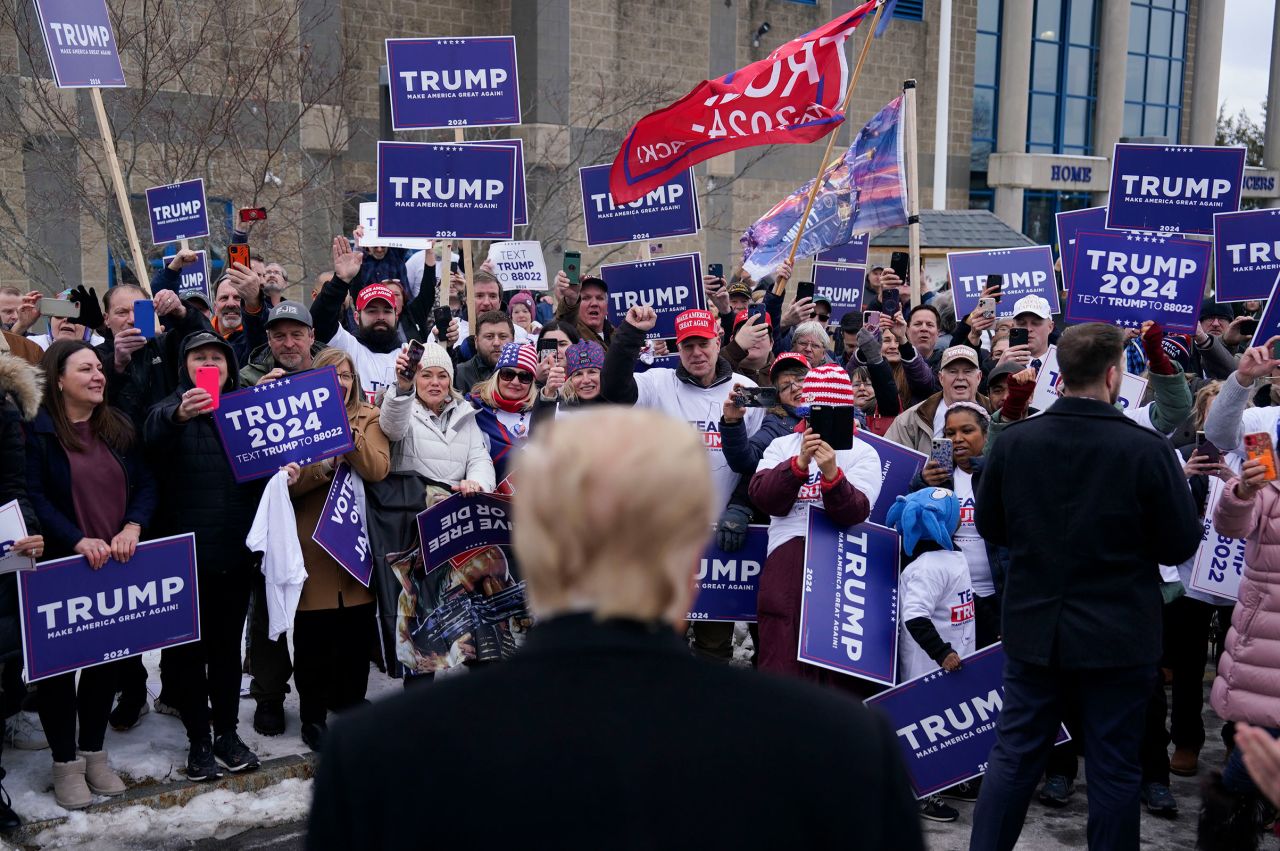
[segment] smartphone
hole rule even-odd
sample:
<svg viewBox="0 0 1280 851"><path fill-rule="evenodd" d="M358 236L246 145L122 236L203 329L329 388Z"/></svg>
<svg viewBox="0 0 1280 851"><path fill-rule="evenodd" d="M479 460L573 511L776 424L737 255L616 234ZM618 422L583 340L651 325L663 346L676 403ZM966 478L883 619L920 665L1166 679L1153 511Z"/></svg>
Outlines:
<svg viewBox="0 0 1280 851"><path fill-rule="evenodd" d="M779 402L778 391L771 387L742 387L737 394L737 403L743 408L769 408L777 406Z"/></svg>
<svg viewBox="0 0 1280 851"><path fill-rule="evenodd" d="M570 284L577 285L580 279L581 253L576 251L564 251L563 270L569 279Z"/></svg>
<svg viewBox="0 0 1280 851"><path fill-rule="evenodd" d="M1196 436L1196 449L1194 454L1198 454L1204 456L1212 462L1217 463L1221 462L1221 452L1212 442L1207 440L1204 431L1197 431Z"/></svg>
<svg viewBox="0 0 1280 851"><path fill-rule="evenodd" d="M1247 458L1251 460L1262 460L1267 471L1264 481L1273 481L1277 479L1276 459L1270 434L1264 432L1243 435Z"/></svg>
<svg viewBox="0 0 1280 851"><path fill-rule="evenodd" d="M407 352L408 356L408 366L403 370L399 372L400 377L412 381L416 375L425 349L424 345L421 341L415 340L411 340L408 344Z"/></svg>
<svg viewBox="0 0 1280 851"><path fill-rule="evenodd" d="M539 339L536 346L536 354L539 362L548 357L554 357L558 352L559 345L557 340L551 339Z"/></svg>
<svg viewBox="0 0 1280 851"><path fill-rule="evenodd" d="M854 407L849 405L815 405L810 408L808 424L833 450L847 450L853 447Z"/></svg>
<svg viewBox="0 0 1280 851"><path fill-rule="evenodd" d="M1273 345L1272 358L1275 359L1280 359L1280 341L1279 341Z"/></svg>
<svg viewBox="0 0 1280 851"><path fill-rule="evenodd" d="M461 269L460 263L456 261L452 261L450 264L450 273L459 273Z"/></svg>
<svg viewBox="0 0 1280 851"><path fill-rule="evenodd" d="M204 410L209 411L216 410L220 403L220 391L221 381L218 367L211 365L203 365L197 368L195 386L209 393L213 403Z"/></svg>
<svg viewBox="0 0 1280 851"><path fill-rule="evenodd" d="M148 299L138 299L133 302L134 325L141 333L144 338L151 339L155 338L155 330L156 316L153 302Z"/></svg>
<svg viewBox="0 0 1280 851"><path fill-rule="evenodd" d="M1029 345L1029 330L1026 328L1014 327L1009 330L1009 341L1010 347L1021 345Z"/></svg>
<svg viewBox="0 0 1280 851"><path fill-rule="evenodd" d="M900 312L901 306L900 294L895 288L883 291L881 298L881 312L893 316Z"/></svg>
<svg viewBox="0 0 1280 851"><path fill-rule="evenodd" d="M753 303L748 305L746 310L747 316L747 320L749 320L754 316L760 316L763 323L767 314L767 309L763 303Z"/></svg>
<svg viewBox="0 0 1280 851"><path fill-rule="evenodd" d="M954 469L953 440L946 438L933 438L931 447L930 458L947 472L952 473Z"/></svg>
<svg viewBox="0 0 1280 851"><path fill-rule="evenodd" d="M815 293L814 282L810 281L797 281L796 299L807 298L813 300Z"/></svg>
<svg viewBox="0 0 1280 851"><path fill-rule="evenodd" d="M870 329L874 332L878 332L881 324L881 311L873 310L868 310L863 312L863 322L864 326Z"/></svg>
<svg viewBox="0 0 1280 851"><path fill-rule="evenodd" d="M718 278L724 278L723 264L719 263L713 263L708 265L708 274Z"/></svg>
<svg viewBox="0 0 1280 851"><path fill-rule="evenodd" d="M267 212L265 208L260 207L258 208L243 208L239 210L239 218L240 222L244 223L256 221L263 221L267 219Z"/></svg>
<svg viewBox="0 0 1280 851"><path fill-rule="evenodd" d="M46 297L39 300L39 311L42 316L74 319L78 319L80 312L80 306L68 300Z"/></svg>
<svg viewBox="0 0 1280 851"><path fill-rule="evenodd" d="M890 266L893 272L905 283L909 280L909 254L905 252L893 252L891 256L891 262Z"/></svg>
<svg viewBox="0 0 1280 851"><path fill-rule="evenodd" d="M978 307L980 315L986 318L994 318L995 312L996 299L992 297L979 298Z"/></svg>
<svg viewBox="0 0 1280 851"><path fill-rule="evenodd" d="M1250 318L1239 322L1238 329L1241 334L1251 336L1255 333L1258 327L1258 319Z"/></svg>
<svg viewBox="0 0 1280 851"><path fill-rule="evenodd" d="M987 289L995 289L993 296L994 300L998 303L1000 302L1002 295L1003 276L998 274L987 275Z"/></svg>
<svg viewBox="0 0 1280 851"><path fill-rule="evenodd" d="M433 313L434 324L437 340L441 345L445 345L449 325L452 319L452 312L448 306L439 306L434 308Z"/></svg>
<svg viewBox="0 0 1280 851"><path fill-rule="evenodd" d="M228 263L240 263L246 268L250 268L250 250L248 244L231 244L227 246Z"/></svg>

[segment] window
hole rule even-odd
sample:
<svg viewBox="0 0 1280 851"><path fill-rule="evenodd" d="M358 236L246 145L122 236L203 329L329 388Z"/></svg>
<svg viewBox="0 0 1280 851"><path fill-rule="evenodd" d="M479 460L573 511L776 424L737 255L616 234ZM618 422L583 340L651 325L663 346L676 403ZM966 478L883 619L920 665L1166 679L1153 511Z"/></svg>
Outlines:
<svg viewBox="0 0 1280 851"><path fill-rule="evenodd" d="M1038 243L1044 245L1053 245L1057 238L1055 213L1086 208L1092 205L1091 196L1088 192L1075 193L1027 190L1024 194L1024 222L1023 233Z"/></svg>
<svg viewBox="0 0 1280 851"><path fill-rule="evenodd" d="M1093 153L1092 137L1096 97L1096 0L1037 0L1034 15L1031 84L1027 152L1085 155Z"/></svg>
<svg viewBox="0 0 1280 851"><path fill-rule="evenodd" d="M1131 0L1130 25L1123 133L1127 136L1163 137L1176 144L1180 139L1186 46L1187 0Z"/></svg>
<svg viewBox="0 0 1280 851"><path fill-rule="evenodd" d="M979 0L978 7L975 52L975 71L970 163L971 180L970 209L992 209L993 195L986 182L988 158L996 146L998 96L1000 65L1002 0Z"/></svg>
<svg viewBox="0 0 1280 851"><path fill-rule="evenodd" d="M893 12L892 18L898 18L917 21L923 21L924 4L924 0L898 0Z"/></svg>

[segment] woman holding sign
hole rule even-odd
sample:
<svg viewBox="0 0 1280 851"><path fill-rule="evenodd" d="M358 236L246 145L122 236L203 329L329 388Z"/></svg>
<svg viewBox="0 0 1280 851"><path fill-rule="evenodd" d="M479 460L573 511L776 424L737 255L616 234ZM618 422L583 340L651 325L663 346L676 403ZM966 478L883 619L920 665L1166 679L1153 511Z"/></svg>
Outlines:
<svg viewBox="0 0 1280 851"><path fill-rule="evenodd" d="M304 467L290 491L297 521L297 531L307 574L294 622L294 680L298 690L303 742L316 751L327 729L326 710L341 711L363 703L367 689L369 664L368 648L376 639L376 600L368 587L357 580L313 535L322 519L341 459L362 482L383 480L390 471L390 447L379 423L380 410L364 400L360 378L350 357L339 349L327 348L313 361L316 368L334 365L344 396L354 447L339 459L329 459ZM339 494L333 512L343 511L342 521L360 524L362 517L353 517L353 503L363 509L363 487ZM366 536L364 554L368 553Z"/></svg>
<svg viewBox="0 0 1280 851"><path fill-rule="evenodd" d="M184 338L178 388L150 410L144 435L159 475L161 502L156 521L158 534L195 533L200 597L200 641L164 649L163 664L172 673L178 706L190 743L186 777L196 781L220 777L219 765L232 773L257 768L259 760L237 734L242 661L241 644L257 557L245 545L263 492L264 480L237 483L212 414L217 402L210 389L216 387L220 396L240 388L238 363L231 346L217 334L199 331Z"/></svg>
<svg viewBox="0 0 1280 851"><path fill-rule="evenodd" d="M105 403L106 376L100 358L91 345L83 341L57 341L48 348L43 361L45 376L44 402L34 421L27 426L26 476L31 501L48 543L47 559L80 554L92 570L102 569L109 561L127 562L133 555L144 527L150 525L156 506L156 486L138 448L133 426L127 417ZM91 804L94 795L122 795L126 785L109 766L103 742L122 661L82 668L77 686L75 671L39 681L37 706L53 758L54 795L59 805L71 810Z"/></svg>

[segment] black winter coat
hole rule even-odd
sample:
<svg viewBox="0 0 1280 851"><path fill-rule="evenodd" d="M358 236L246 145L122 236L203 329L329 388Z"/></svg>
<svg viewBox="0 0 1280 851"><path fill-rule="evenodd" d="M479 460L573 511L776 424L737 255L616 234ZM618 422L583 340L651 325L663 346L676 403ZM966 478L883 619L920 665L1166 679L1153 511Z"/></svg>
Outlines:
<svg viewBox="0 0 1280 851"><path fill-rule="evenodd" d="M41 398L40 382L36 370L17 356L0 353L0 506L16 499L29 534L41 534L41 526L28 497L26 478L26 456L23 423L33 418L38 410ZM21 641L16 580L14 573L0 575L0 663L21 653Z"/></svg>
<svg viewBox="0 0 1280 851"><path fill-rule="evenodd" d="M245 538L251 528L265 483L260 481L237 484L212 416L204 413L182 424L174 420L183 393L194 386L185 369L181 367L176 390L149 411L144 436L158 476L160 503L154 522L155 537L195 532L198 569L203 572L228 573L250 569L255 565L258 557L245 546ZM221 392L231 392L239 387L238 366L230 347L224 343L224 351L230 355L230 372ZM185 362L185 348L180 363Z"/></svg>
<svg viewBox="0 0 1280 851"><path fill-rule="evenodd" d="M114 365L114 338L109 338L95 348L104 364L107 381L107 402L129 417L140 437L150 408L174 391L177 385L177 362L180 356L182 340L191 332L212 329L208 321L194 305L188 304L185 316L174 324L172 330L161 332L134 353L124 373L117 372Z"/></svg>
<svg viewBox="0 0 1280 851"><path fill-rule="evenodd" d="M893 733L884 719L847 697L794 680L784 680L694 658L670 626L653 628L630 621L595 622L590 614L560 616L534 626L526 645L507 663L404 693L343 717L331 728L317 777L307 840L307 849L404 848L422 846L426 829L435 848L475 845L478 825L466 818L433 819L429 827L410 815L426 803L451 800L459 789L482 790L495 803L484 813L483 835L516 838L522 848L594 848L844 848L916 851L924 847L916 808ZM694 790L726 789L726 771L745 763L766 768L753 774L751 795L710 795L700 803ZM501 780L513 770L536 780L514 791ZM475 735L458 735L462 721Z"/></svg>

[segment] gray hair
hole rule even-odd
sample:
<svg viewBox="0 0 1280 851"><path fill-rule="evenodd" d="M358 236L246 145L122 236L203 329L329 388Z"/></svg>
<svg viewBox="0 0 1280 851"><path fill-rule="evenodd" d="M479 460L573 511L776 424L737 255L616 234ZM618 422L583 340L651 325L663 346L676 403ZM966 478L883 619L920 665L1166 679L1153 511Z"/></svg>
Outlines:
<svg viewBox="0 0 1280 851"><path fill-rule="evenodd" d="M834 344L822 323L815 321L807 321L798 325L793 333L793 342L802 337L813 337L820 341L824 349L830 351L834 349Z"/></svg>

